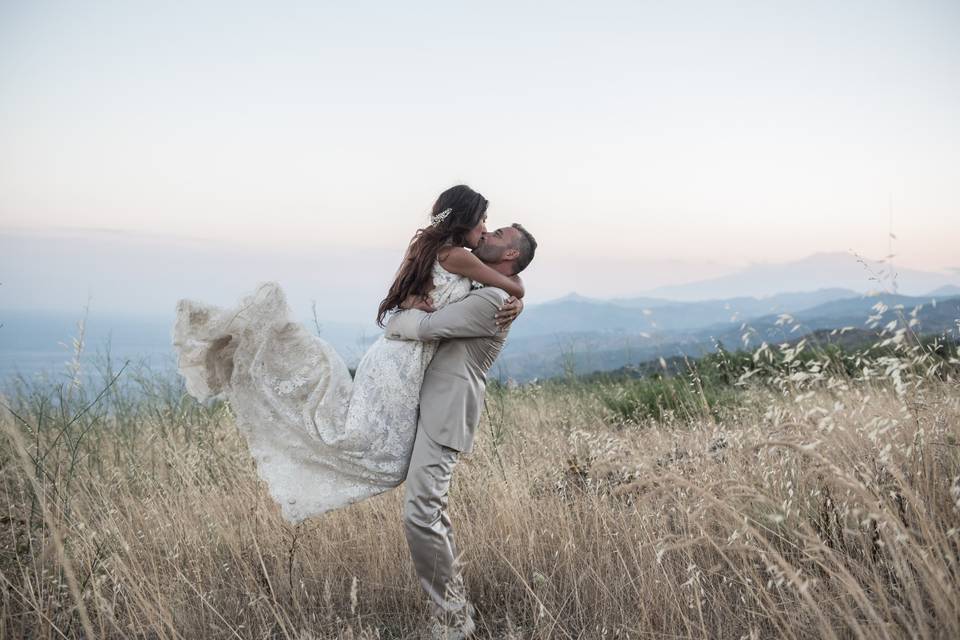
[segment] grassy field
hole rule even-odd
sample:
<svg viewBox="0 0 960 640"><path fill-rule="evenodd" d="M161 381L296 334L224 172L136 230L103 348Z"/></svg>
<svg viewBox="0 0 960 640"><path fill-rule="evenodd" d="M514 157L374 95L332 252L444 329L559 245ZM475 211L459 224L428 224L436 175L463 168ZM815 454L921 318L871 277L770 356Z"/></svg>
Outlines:
<svg viewBox="0 0 960 640"><path fill-rule="evenodd" d="M845 353L814 349L806 343L763 347L752 354L722 354L665 377L572 379L515 387L491 386L476 451L457 466L451 497L452 518L466 565L465 581L479 614L481 638L958 638L960 633L960 398L956 348L912 340L908 330L891 330L884 346ZM427 609L402 535L400 490L291 528L267 496L225 403L201 406L185 395L178 381L127 369L112 388L26 387L4 401L0 527L0 638L412 638L426 623Z"/></svg>

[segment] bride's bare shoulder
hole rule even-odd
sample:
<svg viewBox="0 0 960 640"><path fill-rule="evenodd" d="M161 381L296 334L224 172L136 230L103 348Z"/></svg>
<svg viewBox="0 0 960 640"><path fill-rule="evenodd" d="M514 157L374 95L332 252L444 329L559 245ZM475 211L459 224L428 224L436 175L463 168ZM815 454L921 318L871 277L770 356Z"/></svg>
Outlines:
<svg viewBox="0 0 960 640"><path fill-rule="evenodd" d="M467 248L456 246L444 246L439 249L437 255L437 259L446 269L452 266L468 264L471 259L476 259L474 255Z"/></svg>

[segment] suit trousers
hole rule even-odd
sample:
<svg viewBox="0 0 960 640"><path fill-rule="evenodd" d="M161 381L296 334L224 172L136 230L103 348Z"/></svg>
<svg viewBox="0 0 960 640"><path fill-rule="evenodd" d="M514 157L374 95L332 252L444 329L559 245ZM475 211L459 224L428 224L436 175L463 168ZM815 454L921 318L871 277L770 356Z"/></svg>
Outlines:
<svg viewBox="0 0 960 640"><path fill-rule="evenodd" d="M405 484L404 521L405 533L419 581L433 603L433 615L440 616L457 612L466 605L466 596L451 525L447 510L449 488L453 470L458 460L459 451L440 444L431 439L424 429L418 427Z"/></svg>

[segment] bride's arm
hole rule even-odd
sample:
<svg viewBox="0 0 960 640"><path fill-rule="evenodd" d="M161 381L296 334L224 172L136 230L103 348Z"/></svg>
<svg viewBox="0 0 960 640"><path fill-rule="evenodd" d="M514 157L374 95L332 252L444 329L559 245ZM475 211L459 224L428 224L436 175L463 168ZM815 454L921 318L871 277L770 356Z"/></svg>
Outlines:
<svg viewBox="0 0 960 640"><path fill-rule="evenodd" d="M439 258L441 265L448 271L465 277L488 286L497 287L518 298L522 298L525 292L522 282L518 276L505 276L484 263L471 252L461 247L453 247L447 251L445 255Z"/></svg>

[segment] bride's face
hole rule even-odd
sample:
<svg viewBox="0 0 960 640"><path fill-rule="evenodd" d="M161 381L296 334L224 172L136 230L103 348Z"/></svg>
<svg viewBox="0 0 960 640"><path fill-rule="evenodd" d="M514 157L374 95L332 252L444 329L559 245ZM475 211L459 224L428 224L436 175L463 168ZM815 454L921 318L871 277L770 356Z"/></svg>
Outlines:
<svg viewBox="0 0 960 640"><path fill-rule="evenodd" d="M485 213L479 224L472 229L465 237L465 246L470 249L475 249L479 243L481 238L486 231L485 224L487 217Z"/></svg>

